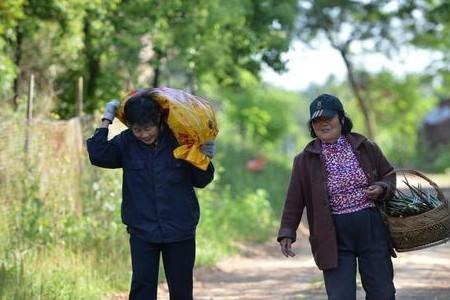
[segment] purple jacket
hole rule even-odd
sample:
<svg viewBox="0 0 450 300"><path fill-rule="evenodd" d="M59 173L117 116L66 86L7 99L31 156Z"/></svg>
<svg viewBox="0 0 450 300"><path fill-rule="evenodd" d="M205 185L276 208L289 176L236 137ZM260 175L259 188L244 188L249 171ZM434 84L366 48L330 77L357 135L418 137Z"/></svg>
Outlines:
<svg viewBox="0 0 450 300"><path fill-rule="evenodd" d="M296 241L296 231L299 225L305 206L310 234L309 239L313 255L318 268L323 270L337 267L337 245L335 229L327 196L325 168L320 156L321 150L319 139L315 139L309 143L301 153L296 156L294 160L290 182L288 189L277 240L279 241L283 238L289 238ZM384 192L377 201L385 201L391 198L395 189L395 175L386 176L393 168L377 145L360 134L349 132L346 136L368 180L369 185L378 184L384 188Z"/></svg>

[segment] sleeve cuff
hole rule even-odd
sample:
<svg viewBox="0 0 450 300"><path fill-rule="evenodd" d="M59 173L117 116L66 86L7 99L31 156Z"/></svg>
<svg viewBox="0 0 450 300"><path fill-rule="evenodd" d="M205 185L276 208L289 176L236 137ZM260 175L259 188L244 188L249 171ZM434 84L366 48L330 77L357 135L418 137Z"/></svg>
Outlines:
<svg viewBox="0 0 450 300"><path fill-rule="evenodd" d="M98 134L103 135L107 135L108 133L108 128L104 127L105 128L101 127L97 127L99 128L96 128L95 133L96 136Z"/></svg>
<svg viewBox="0 0 450 300"><path fill-rule="evenodd" d="M277 241L280 242L281 239L286 238L290 238L292 241L292 243L296 241L296 231L289 228L281 228L278 233Z"/></svg>

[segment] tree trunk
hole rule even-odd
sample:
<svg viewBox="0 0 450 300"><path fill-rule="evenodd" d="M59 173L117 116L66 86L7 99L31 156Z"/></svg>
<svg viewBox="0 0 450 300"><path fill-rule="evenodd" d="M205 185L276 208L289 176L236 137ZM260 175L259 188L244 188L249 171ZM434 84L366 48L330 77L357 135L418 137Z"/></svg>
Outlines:
<svg viewBox="0 0 450 300"><path fill-rule="evenodd" d="M353 93L357 100L362 113L363 113L365 125L367 129L367 134L369 139L374 140L374 131L375 127L368 107L366 101L361 94L361 92L355 79L353 66L352 66L351 62L348 57L347 52L343 49L338 49L343 59L347 69L347 76Z"/></svg>
<svg viewBox="0 0 450 300"><path fill-rule="evenodd" d="M193 72L189 72L186 76L187 82L186 82L188 89L190 93L195 94L197 91L197 87L196 80L195 76Z"/></svg>
<svg viewBox="0 0 450 300"><path fill-rule="evenodd" d="M87 58L87 64L88 70L87 68L88 81L86 87L86 93L89 98L90 98L94 97L96 89L97 79L100 73L100 62L99 58L94 56L91 56Z"/></svg>
<svg viewBox="0 0 450 300"><path fill-rule="evenodd" d="M17 111L18 107L19 87L21 72L20 66L22 54L22 50L23 34L19 26L17 26L16 29L16 43L14 59L14 63L17 69L17 73L13 83L13 91L12 104L14 111Z"/></svg>
<svg viewBox="0 0 450 300"><path fill-rule="evenodd" d="M153 87L155 88L159 86L160 74L160 67L158 66L157 65L154 69L154 75L153 79L152 86Z"/></svg>
<svg viewBox="0 0 450 300"><path fill-rule="evenodd" d="M92 44L92 35L90 23L90 18L88 13L84 19L84 25L83 29L84 35L85 53L86 61L86 93L87 97L86 102L91 100L91 98L95 95L97 79L100 73L100 60Z"/></svg>
<svg viewBox="0 0 450 300"><path fill-rule="evenodd" d="M164 54L163 53L159 48L155 47L153 48L154 54L154 58L152 58L154 71L154 74L152 82L152 87L157 88L155 87L159 87L160 83L161 71L161 62Z"/></svg>

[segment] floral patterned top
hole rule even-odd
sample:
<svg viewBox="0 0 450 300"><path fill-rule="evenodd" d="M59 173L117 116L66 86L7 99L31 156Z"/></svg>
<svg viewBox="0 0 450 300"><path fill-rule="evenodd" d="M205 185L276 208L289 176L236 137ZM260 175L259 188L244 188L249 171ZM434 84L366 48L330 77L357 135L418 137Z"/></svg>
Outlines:
<svg viewBox="0 0 450 300"><path fill-rule="evenodd" d="M344 136L341 136L334 144L322 143L321 148L322 152L321 154L325 165L327 180L327 190L332 214L341 214L355 212L370 207L375 207L374 202L368 199L365 191L368 185L368 180L361 167L354 153L350 144Z"/></svg>

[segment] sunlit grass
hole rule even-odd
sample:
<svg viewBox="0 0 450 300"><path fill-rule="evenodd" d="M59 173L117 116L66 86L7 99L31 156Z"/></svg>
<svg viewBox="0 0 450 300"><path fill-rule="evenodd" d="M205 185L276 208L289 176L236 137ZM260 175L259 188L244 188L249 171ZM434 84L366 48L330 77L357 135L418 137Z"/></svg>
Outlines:
<svg viewBox="0 0 450 300"><path fill-rule="evenodd" d="M57 158L51 151L59 148L47 148L38 143L48 143L48 139L35 139L34 149L41 151L31 158L35 160L21 160L13 165L10 172L0 184L1 201L0 216L0 300L57 299L102 299L107 295L127 291L130 283L131 271L128 235L120 217L122 175L120 170L103 170L90 166L85 156L82 177L77 179L73 169L79 167L78 162L68 157ZM215 162L217 169L216 180L205 189L197 191L201 208L201 218L197 233L197 267L214 264L218 260L237 251L236 245L243 242L259 242L267 240L274 231L277 221L276 214L281 202L287 170L282 163L270 158L266 169L259 173L251 173L244 170L245 160L252 157L251 151L245 149L243 158L237 147L223 147ZM79 192L81 196L80 201L73 197ZM82 204L78 208L74 203Z"/></svg>

